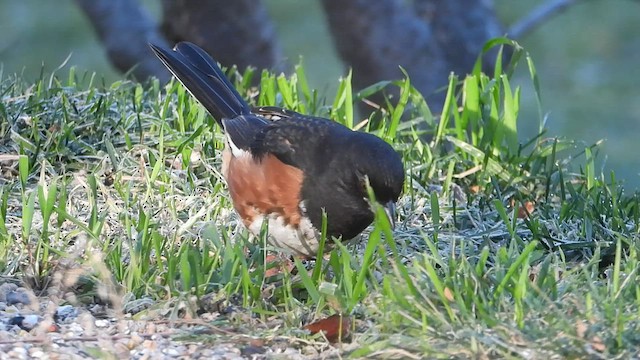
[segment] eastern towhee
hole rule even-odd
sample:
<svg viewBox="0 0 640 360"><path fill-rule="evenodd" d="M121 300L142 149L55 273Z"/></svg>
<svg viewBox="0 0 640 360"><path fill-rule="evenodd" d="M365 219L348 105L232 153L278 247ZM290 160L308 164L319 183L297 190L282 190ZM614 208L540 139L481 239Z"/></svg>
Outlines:
<svg viewBox="0 0 640 360"><path fill-rule="evenodd" d="M151 44L152 49L164 64L216 120L223 129L226 137L222 172L227 182L232 201L245 226L254 234L259 234L265 220L268 231L268 241L273 245L304 257L315 257L318 249L324 211L327 219L327 250L331 249L332 237L348 240L354 238L375 219L365 185L368 181L378 202L384 206L393 221L395 205L403 188L404 170L401 158L388 143L373 135L352 130L336 122L323 118L304 115L290 110L274 107L251 108L240 95L213 59L200 48L191 43L181 42L171 51Z"/></svg>

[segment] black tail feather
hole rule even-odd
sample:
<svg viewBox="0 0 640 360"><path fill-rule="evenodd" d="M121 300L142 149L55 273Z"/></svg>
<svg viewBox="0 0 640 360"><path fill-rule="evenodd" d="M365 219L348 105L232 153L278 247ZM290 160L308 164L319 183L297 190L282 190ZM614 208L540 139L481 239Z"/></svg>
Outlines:
<svg viewBox="0 0 640 360"><path fill-rule="evenodd" d="M229 119L250 113L250 108L212 58L196 45L186 42L181 42L176 45L173 51L162 48L153 44L149 44L156 55L174 75L209 112L219 123L225 118Z"/></svg>

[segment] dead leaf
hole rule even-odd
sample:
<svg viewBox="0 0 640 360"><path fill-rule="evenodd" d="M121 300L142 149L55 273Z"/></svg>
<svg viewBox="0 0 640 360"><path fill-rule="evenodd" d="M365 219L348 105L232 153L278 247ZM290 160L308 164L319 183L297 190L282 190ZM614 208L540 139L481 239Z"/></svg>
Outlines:
<svg viewBox="0 0 640 360"><path fill-rule="evenodd" d="M469 187L469 191L473 194L478 194L481 190L480 186L478 185L472 185Z"/></svg>
<svg viewBox="0 0 640 360"><path fill-rule="evenodd" d="M445 297L448 301L453 302L454 300L454 296L451 290L447 287L445 287L443 292Z"/></svg>
<svg viewBox="0 0 640 360"><path fill-rule="evenodd" d="M523 206L519 206L518 209L518 218L527 218L532 214L535 209L534 203L530 201L526 201Z"/></svg>
<svg viewBox="0 0 640 360"><path fill-rule="evenodd" d="M16 162L19 160L20 156L21 155L15 154L0 154L0 161L5 162Z"/></svg>
<svg viewBox="0 0 640 360"><path fill-rule="evenodd" d="M529 279L531 282L535 282L538 278L538 274L539 274L541 268L540 264L538 264L533 266L529 269L529 273L528 275Z"/></svg>
<svg viewBox="0 0 640 360"><path fill-rule="evenodd" d="M290 259L281 257L277 255L269 254L266 256L265 265L266 266L265 273L265 277L268 278L288 272L291 273L295 266L295 265Z"/></svg>
<svg viewBox="0 0 640 360"><path fill-rule="evenodd" d="M323 332L328 341L332 343L344 340L348 337L351 323L350 317L338 314L336 314L327 318L314 322L303 327L303 329L307 330L312 334Z"/></svg>
<svg viewBox="0 0 640 360"><path fill-rule="evenodd" d="M604 352L606 349L606 347L602 340L599 336L594 336L591 340L591 345L593 349L599 352Z"/></svg>
<svg viewBox="0 0 640 360"><path fill-rule="evenodd" d="M261 347L265 346L266 342L264 339L256 338L251 338L248 342L249 345L256 347Z"/></svg>

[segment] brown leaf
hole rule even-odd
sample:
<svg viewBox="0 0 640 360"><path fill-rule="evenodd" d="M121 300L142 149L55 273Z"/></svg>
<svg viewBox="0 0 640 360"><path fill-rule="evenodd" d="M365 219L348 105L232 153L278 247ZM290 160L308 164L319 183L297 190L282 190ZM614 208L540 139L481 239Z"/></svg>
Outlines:
<svg viewBox="0 0 640 360"><path fill-rule="evenodd" d="M528 275L529 279L531 282L535 282L538 278L539 273L541 269L541 265L539 264L533 266L529 269L529 273Z"/></svg>
<svg viewBox="0 0 640 360"><path fill-rule="evenodd" d="M593 349L599 352L604 352L606 349L606 347L602 340L599 336L594 336L591 340L591 345Z"/></svg>
<svg viewBox="0 0 640 360"><path fill-rule="evenodd" d="M481 191L481 187L478 185L472 185L469 187L469 191L473 194L477 194Z"/></svg>
<svg viewBox="0 0 640 360"><path fill-rule="evenodd" d="M349 331L351 323L350 317L336 314L327 318L314 322L303 327L303 329L307 330L312 334L322 332L329 342L334 343L346 339L349 335Z"/></svg>
<svg viewBox="0 0 640 360"><path fill-rule="evenodd" d="M265 346L266 342L264 339L256 338L251 338L248 342L249 345L257 347L261 347Z"/></svg>
<svg viewBox="0 0 640 360"><path fill-rule="evenodd" d="M286 272L291 272L295 268L295 264L289 259L280 257L278 255L268 254L266 257L265 265L266 265L265 273L265 277L267 278L282 274Z"/></svg>
<svg viewBox="0 0 640 360"><path fill-rule="evenodd" d="M453 302L454 300L454 296L451 290L447 287L445 287L443 292L445 297L448 301Z"/></svg>
<svg viewBox="0 0 640 360"><path fill-rule="evenodd" d="M527 218L532 214L535 209L534 203L530 201L526 201L523 206L519 206L518 209L518 218Z"/></svg>

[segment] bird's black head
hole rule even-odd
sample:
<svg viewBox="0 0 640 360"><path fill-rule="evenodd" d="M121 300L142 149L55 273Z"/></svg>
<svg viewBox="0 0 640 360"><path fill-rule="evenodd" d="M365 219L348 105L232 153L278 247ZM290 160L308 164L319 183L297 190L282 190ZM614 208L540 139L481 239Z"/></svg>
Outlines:
<svg viewBox="0 0 640 360"><path fill-rule="evenodd" d="M367 180L374 193L376 201L383 205L394 203L398 200L404 184L404 169L402 160L400 156L390 145L379 138L373 135L361 133L357 141L362 146L357 146L357 150L351 153L353 164L357 175L364 190L363 196L367 198L366 187Z"/></svg>
<svg viewBox="0 0 640 360"><path fill-rule="evenodd" d="M300 196L305 202L306 214L317 229L322 229L323 212L327 217L327 235L347 239L352 239L364 230L374 219L367 189L367 182L373 191L376 201L384 206L392 224L394 219L393 210L402 190L404 182L404 172L402 159L391 146L375 135L352 131L333 122L314 131L315 135L319 134L323 128L326 136L306 137L303 145L296 147L294 153L305 174Z"/></svg>

